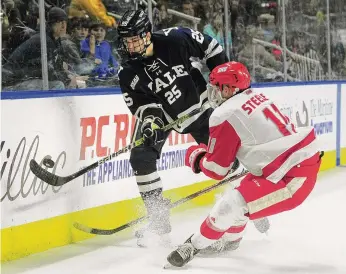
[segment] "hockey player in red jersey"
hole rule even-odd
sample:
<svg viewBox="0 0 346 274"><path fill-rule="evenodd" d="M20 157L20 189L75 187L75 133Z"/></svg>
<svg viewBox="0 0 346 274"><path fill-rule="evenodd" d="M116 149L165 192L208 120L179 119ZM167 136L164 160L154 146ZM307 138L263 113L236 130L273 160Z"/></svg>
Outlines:
<svg viewBox="0 0 346 274"><path fill-rule="evenodd" d="M181 267L190 261L199 251L219 242L223 239L223 243L234 249L238 246L248 220L253 220L293 209L301 204L311 192L315 185L320 164L320 155L313 127L300 128L298 132L287 116L283 115L276 104L266 95L254 92L250 87L250 76L246 67L239 62L228 62L213 69L210 75L210 83L208 87L208 101L216 107L209 120L210 136L208 147L202 144L191 146L186 153L185 164L190 167L195 174L201 172L214 179L221 180L231 172L236 157L249 172L240 183L239 187L227 190L222 197L215 205L198 230L182 245L168 255L167 260L174 266Z"/></svg>

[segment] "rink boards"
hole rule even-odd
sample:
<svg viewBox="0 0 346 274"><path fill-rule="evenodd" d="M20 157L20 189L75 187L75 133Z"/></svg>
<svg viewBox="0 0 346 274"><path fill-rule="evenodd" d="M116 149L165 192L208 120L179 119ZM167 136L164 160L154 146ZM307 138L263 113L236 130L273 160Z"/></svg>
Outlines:
<svg viewBox="0 0 346 274"><path fill-rule="evenodd" d="M129 161L129 153L121 155L81 177L62 187L52 187L36 179L29 170L29 162L33 157L40 163L44 157L50 156L55 161L54 172L60 175L69 175L130 143L130 139L135 123L117 89L90 90L56 92L2 93L1 185L1 211L2 261L13 260L27 255L90 238L91 235L79 232L72 227L74 221L102 228L116 227L143 214L143 209ZM336 82L312 83L286 85L276 84L257 87L259 91L281 104L281 112L288 116L299 127L314 126L322 149L326 151L321 170L335 167L340 162L346 165L346 83ZM203 175L196 175L184 166L184 157L186 149L194 142L191 136L173 133L165 144L161 159L156 163L168 197L174 201L213 183ZM199 198L181 208L209 204L214 200L214 193Z"/></svg>

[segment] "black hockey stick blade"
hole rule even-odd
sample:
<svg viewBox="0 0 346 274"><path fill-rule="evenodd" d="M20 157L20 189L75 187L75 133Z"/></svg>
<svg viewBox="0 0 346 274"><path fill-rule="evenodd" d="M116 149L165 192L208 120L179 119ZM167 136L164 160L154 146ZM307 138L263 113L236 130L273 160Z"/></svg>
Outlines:
<svg viewBox="0 0 346 274"><path fill-rule="evenodd" d="M60 186L65 184L69 181L68 178L58 176L50 172L43 168L33 159L30 162L30 168L31 170L34 174L36 176L43 181L50 185L55 186Z"/></svg>
<svg viewBox="0 0 346 274"><path fill-rule="evenodd" d="M76 172L71 175L65 177L56 175L50 172L43 168L33 159L30 162L30 168L31 170L37 177L45 182L50 185L55 186L61 186L84 174L89 171L95 168L99 165L101 160L90 165ZM113 154L108 156L112 158Z"/></svg>
<svg viewBox="0 0 346 274"><path fill-rule="evenodd" d="M110 229L102 229L89 227L85 225L76 222L72 225L77 229L87 233L99 235L111 235L133 226L144 221L148 219L148 216L143 216L116 228ZM225 179L219 182L201 190L187 196L175 202L170 204L170 209L174 208L186 202L204 194L220 187L226 184L236 180L246 175L249 171L244 170L238 174Z"/></svg>

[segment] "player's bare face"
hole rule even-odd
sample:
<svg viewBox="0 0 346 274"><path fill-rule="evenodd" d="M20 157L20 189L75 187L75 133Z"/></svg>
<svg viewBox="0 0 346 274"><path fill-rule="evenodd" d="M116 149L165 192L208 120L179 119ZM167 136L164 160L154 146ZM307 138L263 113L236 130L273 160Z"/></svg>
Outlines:
<svg viewBox="0 0 346 274"><path fill-rule="evenodd" d="M227 99L233 96L235 92L235 90L234 90L228 85L223 85L223 89L221 93L222 97L226 99Z"/></svg>
<svg viewBox="0 0 346 274"><path fill-rule="evenodd" d="M144 39L140 38L140 36L132 36L134 37L130 37L124 38L124 43L128 52L131 54L132 53L142 53L145 49L145 43Z"/></svg>

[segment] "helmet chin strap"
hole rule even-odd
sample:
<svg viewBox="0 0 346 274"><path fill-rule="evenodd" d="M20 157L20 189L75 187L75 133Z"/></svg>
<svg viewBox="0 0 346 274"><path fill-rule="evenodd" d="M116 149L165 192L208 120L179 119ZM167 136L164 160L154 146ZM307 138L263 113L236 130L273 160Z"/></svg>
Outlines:
<svg viewBox="0 0 346 274"><path fill-rule="evenodd" d="M151 39L146 37L145 39L144 37L144 43L145 41L144 46L144 50L143 57L146 57L146 55L145 55L147 50L152 43Z"/></svg>

